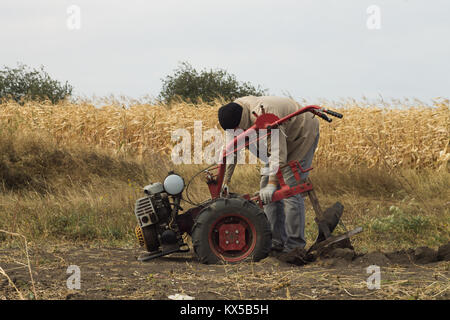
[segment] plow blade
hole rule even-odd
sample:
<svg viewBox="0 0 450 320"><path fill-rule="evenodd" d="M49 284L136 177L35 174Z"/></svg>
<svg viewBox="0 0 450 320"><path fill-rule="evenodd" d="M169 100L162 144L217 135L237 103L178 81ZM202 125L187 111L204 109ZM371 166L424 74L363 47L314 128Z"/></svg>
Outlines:
<svg viewBox="0 0 450 320"><path fill-rule="evenodd" d="M343 213L344 208L342 204L338 202L324 211L322 211L318 200L314 190L310 190L308 194L316 215L315 220L318 226L318 235L313 245L308 249L308 253L315 251L317 251L320 255L320 251L332 244L341 241L359 233L363 231L362 227L357 228L340 235L332 236L331 234L339 223L341 217Z"/></svg>
<svg viewBox="0 0 450 320"><path fill-rule="evenodd" d="M363 227L358 227L353 230L347 232L343 234L335 236L331 236L324 240L320 242L316 242L308 249L307 253L310 253L314 251L317 251L318 255L324 249L330 245L351 237L363 231Z"/></svg>
<svg viewBox="0 0 450 320"><path fill-rule="evenodd" d="M334 230L338 224L343 213L344 208L342 204L337 201L335 204L324 211L322 217L321 221L318 221L318 234L317 238L315 242L321 242L328 238Z"/></svg>

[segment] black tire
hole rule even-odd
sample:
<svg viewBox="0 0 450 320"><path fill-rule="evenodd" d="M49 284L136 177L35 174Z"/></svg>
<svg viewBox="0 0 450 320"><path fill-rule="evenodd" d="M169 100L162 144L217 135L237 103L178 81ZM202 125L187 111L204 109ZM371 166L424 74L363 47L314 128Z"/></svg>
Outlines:
<svg viewBox="0 0 450 320"><path fill-rule="evenodd" d="M224 261L228 263L235 263L245 261L258 261L267 257L270 251L272 234L268 220L264 212L256 204L239 197L234 198L221 198L214 202L206 208L202 210L193 227L192 235L192 239L194 250L200 262L207 264L215 264ZM218 223L226 224L227 219L234 219L241 222L248 227L245 230L246 247L240 251L219 253L217 245L219 234L215 228Z"/></svg>
<svg viewBox="0 0 450 320"><path fill-rule="evenodd" d="M158 238L158 234L156 229L156 225L151 225L146 227L142 228L143 238L144 236L145 249L149 252L153 252L158 250L160 246Z"/></svg>

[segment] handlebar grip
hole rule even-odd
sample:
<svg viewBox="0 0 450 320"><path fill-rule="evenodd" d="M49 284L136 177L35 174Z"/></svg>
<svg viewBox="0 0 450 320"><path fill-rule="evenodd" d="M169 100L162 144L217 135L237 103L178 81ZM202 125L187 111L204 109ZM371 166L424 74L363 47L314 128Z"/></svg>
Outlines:
<svg viewBox="0 0 450 320"><path fill-rule="evenodd" d="M337 112L330 110L323 110L327 113L335 117L339 118L343 118L343 115Z"/></svg>
<svg viewBox="0 0 450 320"><path fill-rule="evenodd" d="M328 122L332 122L332 118L331 120L328 116L323 113L317 113L317 115Z"/></svg>

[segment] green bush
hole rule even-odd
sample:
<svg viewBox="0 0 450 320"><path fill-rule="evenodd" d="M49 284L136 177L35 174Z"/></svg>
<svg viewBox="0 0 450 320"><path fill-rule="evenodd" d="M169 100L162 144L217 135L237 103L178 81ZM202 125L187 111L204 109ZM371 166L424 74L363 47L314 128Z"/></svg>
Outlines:
<svg viewBox="0 0 450 320"><path fill-rule="evenodd" d="M188 62L182 62L178 68L174 71L173 75L169 75L163 80L163 87L159 97L162 102L169 103L174 100L179 99L196 103L200 101L209 103L218 98L223 98L227 100L232 100L244 96L251 95L260 96L266 94L267 90L263 90L260 86L256 87L247 82L238 82L235 76L222 69L197 71Z"/></svg>
<svg viewBox="0 0 450 320"><path fill-rule="evenodd" d="M40 101L49 100L54 104L61 100L62 100L71 95L73 88L68 83L62 84L58 81L53 79L47 74L42 66L38 69L31 69L25 65L21 64L14 68L6 67L2 70L0 70L0 100L7 100L11 99L19 103L22 103L26 101Z"/></svg>
<svg viewBox="0 0 450 320"><path fill-rule="evenodd" d="M421 234L431 227L431 223L428 217L418 214L409 214L405 212L400 208L392 205L389 209L390 215L383 217L376 218L372 220L371 227L374 231L379 232L391 232L400 234L404 235L405 233L413 235Z"/></svg>

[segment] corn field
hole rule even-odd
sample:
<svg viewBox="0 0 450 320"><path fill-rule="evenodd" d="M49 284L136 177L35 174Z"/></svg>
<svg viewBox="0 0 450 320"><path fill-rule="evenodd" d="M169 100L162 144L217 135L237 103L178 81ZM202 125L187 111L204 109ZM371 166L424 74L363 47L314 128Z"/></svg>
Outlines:
<svg viewBox="0 0 450 320"><path fill-rule="evenodd" d="M331 124L320 120L320 143L315 155L314 166L340 166L349 167L361 165L371 167L388 165L394 167L419 169L424 168L443 169L448 170L448 163L450 159L449 140L450 134L450 117L449 100L442 99L431 105L420 104L401 108L392 108L352 100L338 105L327 102L321 104L344 114L343 119L335 119ZM179 103L170 106L156 105L136 105L126 108L116 105L108 105L96 107L88 103L68 103L56 105L38 104L31 103L23 106L12 103L0 103L0 130L7 128L24 131L43 132L49 134L60 144L74 144L79 143L117 152L122 152L142 157L158 154L170 155L175 142L171 141L171 134L174 129L185 128L193 132L194 121L202 120L203 130L218 128L217 109L224 101L217 100L215 105Z"/></svg>

